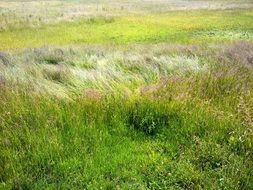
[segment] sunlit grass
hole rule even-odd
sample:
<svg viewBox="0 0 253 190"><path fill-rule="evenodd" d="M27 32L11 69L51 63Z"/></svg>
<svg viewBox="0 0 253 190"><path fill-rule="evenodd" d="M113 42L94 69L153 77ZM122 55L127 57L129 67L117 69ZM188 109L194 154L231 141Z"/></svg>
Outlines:
<svg viewBox="0 0 253 190"><path fill-rule="evenodd" d="M7 59L1 59L0 86L0 189L43 189L47 188L58 189L181 189L189 188L218 189L226 188L233 189L252 189L252 157L252 122L253 106L252 91L253 87L252 66L252 44L244 42L204 49L188 46L171 46L132 48L125 52L91 47L85 51L78 49L40 49L15 55L5 55ZM68 72L67 68L71 70L76 69L83 72L82 78L91 77L86 84L76 75ZM116 86L132 88L134 93L127 93ZM145 78L151 78L154 74L158 75L154 79L145 82ZM132 81L136 86L129 86L128 80ZM23 62L29 57L29 62ZM111 87L109 92L106 87Z"/></svg>
<svg viewBox="0 0 253 190"><path fill-rule="evenodd" d="M46 25L36 28L27 28L4 31L0 32L0 49L4 50L9 49L35 47L46 45L88 44L118 44L141 43L159 43L161 42L191 44L189 43L201 44L209 42L215 42L235 40L237 39L252 40L252 32L253 28L252 19L253 19L252 10L248 10L205 11L171 12L167 14L158 14L147 16L131 16L106 18L104 17L98 17L91 19L78 20L73 22L65 22L54 25Z"/></svg>
<svg viewBox="0 0 253 190"><path fill-rule="evenodd" d="M173 1L160 0L155 8L153 1L122 1L111 6L96 4L97 0L49 1L11 2L7 0L0 4L6 8L0 10L0 189L127 189L237 189L244 190L253 189L253 39L253 9L227 9L231 4L215 0L212 5L222 9L223 3L226 10L203 10L203 6L209 9L207 1L181 1L173 6ZM177 11L169 11L171 4ZM178 11L182 7L188 11ZM110 4L111 0L101 1ZM72 19L73 13L78 13Z"/></svg>

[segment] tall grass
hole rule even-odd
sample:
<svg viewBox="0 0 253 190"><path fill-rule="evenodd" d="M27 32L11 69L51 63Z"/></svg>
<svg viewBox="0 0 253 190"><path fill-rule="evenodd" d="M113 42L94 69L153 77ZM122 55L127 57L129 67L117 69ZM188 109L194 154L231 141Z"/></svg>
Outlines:
<svg viewBox="0 0 253 190"><path fill-rule="evenodd" d="M151 84L157 81L164 76L175 74L181 76L185 76L191 73L206 72L209 65L202 62L196 55L189 56L177 54L170 54L156 55L148 54L144 55L139 52L132 51L126 54L124 53L128 50L122 51L116 51L112 50L108 51L98 48L86 47L86 49L76 48L57 49L47 48L36 49L17 54L9 55L7 54L3 55L2 62L6 62L2 67L1 74L3 78L11 83L21 83L44 92L49 91L56 95L58 92L55 88L61 89L67 93L79 93L90 88L110 92L117 92L123 94L122 90L133 92L141 86ZM54 86L53 91L50 89Z"/></svg>
<svg viewBox="0 0 253 190"><path fill-rule="evenodd" d="M143 47L136 46L116 51L99 47L60 49L36 49L26 52L1 55L0 105L0 188L7 189L136 189L253 189L252 173L253 163L252 145L253 141L252 130L253 101L252 94L253 85L252 44L245 41L212 47L172 46Z"/></svg>

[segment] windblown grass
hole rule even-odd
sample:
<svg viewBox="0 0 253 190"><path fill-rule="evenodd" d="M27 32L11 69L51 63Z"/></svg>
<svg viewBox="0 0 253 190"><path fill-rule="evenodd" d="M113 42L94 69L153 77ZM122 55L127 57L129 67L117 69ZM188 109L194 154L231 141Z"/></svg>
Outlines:
<svg viewBox="0 0 253 190"><path fill-rule="evenodd" d="M218 0L212 1L165 0L153 1L72 0L68 1L15 1L5 0L0 3L0 189L166 189L253 189L253 43L253 19L252 2L248 0L222 1Z"/></svg>
<svg viewBox="0 0 253 190"><path fill-rule="evenodd" d="M253 188L252 173L253 164L252 145L253 141L252 130L253 101L252 94L253 85L252 44L245 42L238 42L231 44L206 48L190 46L140 46L131 47L127 50L107 50L95 47L71 49L38 49L20 54L1 55L0 110L0 159L0 173L1 189L42 189L46 188L59 189L200 189L249 189ZM66 97L55 97L57 86L64 90ZM124 86L129 93L122 92L118 85ZM50 88L54 89L49 93L45 92ZM26 68L22 63L27 59ZM133 80L130 86L127 80ZM83 74L76 74L77 70ZM83 80L80 76L87 77ZM85 83L88 77L89 82Z"/></svg>
<svg viewBox="0 0 253 190"><path fill-rule="evenodd" d="M178 75L183 77L193 73L208 72L209 64L200 59L198 56L192 55L188 56L177 52L169 54L158 49L159 55L149 52L141 54L144 49L148 50L148 47L137 47L131 46L124 50L113 50L107 51L103 48L99 47L89 47L84 48L68 48L62 49L44 48L29 50L21 53L13 54L4 54L2 59L1 74L2 78L12 85L21 83L24 85L37 91L48 92L53 95L60 96L68 93L71 98L72 94L79 94L86 90L91 88L96 90L123 94L126 93L135 93L135 90L143 86L149 85L166 76ZM132 48L136 50L129 50Z"/></svg>

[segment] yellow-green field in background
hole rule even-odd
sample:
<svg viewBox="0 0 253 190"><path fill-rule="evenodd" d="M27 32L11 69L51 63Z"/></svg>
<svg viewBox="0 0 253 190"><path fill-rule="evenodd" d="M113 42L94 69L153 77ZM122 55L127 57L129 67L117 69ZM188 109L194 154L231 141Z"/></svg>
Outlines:
<svg viewBox="0 0 253 190"><path fill-rule="evenodd" d="M247 9L245 10L234 10L212 11L203 10L191 11L181 11L158 14L153 14L142 16L135 16L135 15L116 17L96 17L88 19L79 19L72 22L63 22L52 25L43 25L34 28L28 27L17 29L11 29L0 32L0 50L6 50L20 48L38 47L45 45L89 44L118 44L141 43L159 43L164 42L168 43L199 44L210 42L217 42L233 40L253 40L253 9Z"/></svg>

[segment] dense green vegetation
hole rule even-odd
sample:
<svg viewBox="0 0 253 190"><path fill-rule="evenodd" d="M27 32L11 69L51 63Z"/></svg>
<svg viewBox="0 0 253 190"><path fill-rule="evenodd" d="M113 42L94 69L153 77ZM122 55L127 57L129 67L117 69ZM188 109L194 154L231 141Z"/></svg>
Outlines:
<svg viewBox="0 0 253 190"><path fill-rule="evenodd" d="M32 1L0 1L0 189L155 189L253 189L253 21L253 8L243 8L241 1L236 1L232 4L219 4L211 10L206 10L206 2L198 1L180 1L177 6L173 1L159 1L156 8L151 2L137 1L118 1L110 6L110 1L52 1L48 2ZM92 14L87 16L78 15L70 19L64 17L90 9ZM25 5L32 6L25 11ZM246 0L247 6L252 4Z"/></svg>
<svg viewBox="0 0 253 190"><path fill-rule="evenodd" d="M76 50L70 50L81 60L90 56L95 58L92 62L98 65L104 58L113 61L103 71L109 70L111 78L95 78L82 87L70 81L79 76L68 76L76 67L91 74L102 67L102 65L92 67L69 64L69 50L62 50L62 58L56 55L60 50L36 50L34 57L41 55L34 66L30 62L23 71L15 65L26 53L6 58L2 70L8 77L1 82L1 150L1 188L42 189L46 188L57 189L100 189L165 189L169 188L182 189L252 189L252 122L253 106L252 91L253 87L252 64L252 45L245 42L227 45L229 46L204 49L189 46L182 47L164 46L151 50L153 54L141 54L138 49L124 50L129 53L119 61L119 57L112 59L108 50L88 48L81 54ZM168 64L169 58L176 63L176 67L163 68L162 59ZM60 58L61 64L68 65L69 73L62 69L52 74L54 69L61 67L58 62ZM140 85L130 86L124 80L123 72L129 79L134 76L132 82ZM52 71L49 76L42 68L49 65ZM120 64L118 70L113 69L114 62ZM150 48L143 46L140 51L148 52ZM149 66L157 71L148 70ZM90 65L88 61L82 64ZM127 87L128 91L121 91ZM160 82L155 83L160 77Z"/></svg>

